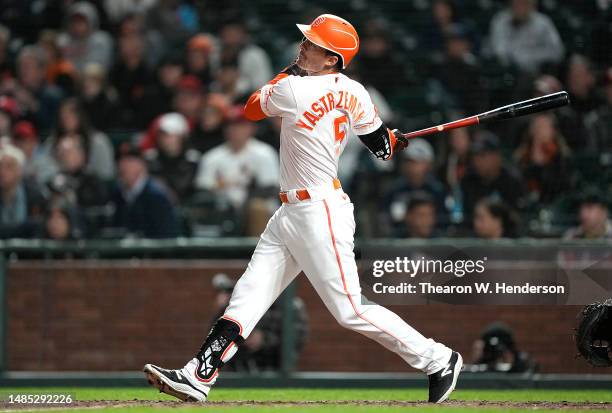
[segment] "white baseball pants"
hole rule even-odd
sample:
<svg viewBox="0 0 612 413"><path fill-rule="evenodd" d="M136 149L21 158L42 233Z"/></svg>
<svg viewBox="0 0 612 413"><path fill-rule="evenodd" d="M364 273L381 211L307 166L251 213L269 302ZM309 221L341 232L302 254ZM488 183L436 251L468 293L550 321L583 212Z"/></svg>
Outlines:
<svg viewBox="0 0 612 413"><path fill-rule="evenodd" d="M378 305L361 303L361 291L353 249L355 225L352 202L342 190L308 188L311 199L299 202L283 204L268 222L245 272L236 284L228 307L223 316L238 323L242 330L241 335L246 338L270 306L297 275L303 270L325 305L341 326L358 332L378 342L404 359L410 366L430 374L441 370L451 358L451 350L442 344L426 338L391 311ZM289 194L289 200L298 201L294 194Z"/></svg>

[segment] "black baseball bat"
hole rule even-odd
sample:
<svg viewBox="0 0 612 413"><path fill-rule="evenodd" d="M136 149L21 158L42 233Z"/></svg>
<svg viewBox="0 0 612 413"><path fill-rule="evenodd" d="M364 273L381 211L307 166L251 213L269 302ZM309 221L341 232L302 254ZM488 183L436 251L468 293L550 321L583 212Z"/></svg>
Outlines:
<svg viewBox="0 0 612 413"><path fill-rule="evenodd" d="M570 102L569 96L566 91L559 92L535 98L515 103L501 107L476 115L457 120L447 123L405 134L406 138L411 138L438 133L447 130L459 128L474 125L488 123L505 120L536 113L568 105Z"/></svg>

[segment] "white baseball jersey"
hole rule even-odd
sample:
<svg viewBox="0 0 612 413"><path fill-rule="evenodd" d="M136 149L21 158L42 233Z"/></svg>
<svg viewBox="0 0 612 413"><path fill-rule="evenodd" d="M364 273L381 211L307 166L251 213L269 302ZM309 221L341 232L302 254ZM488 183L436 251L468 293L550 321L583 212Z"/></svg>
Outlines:
<svg viewBox="0 0 612 413"><path fill-rule="evenodd" d="M275 84L268 84L262 88L260 101L262 110L267 116L282 116L282 125L280 139L280 190L287 190L319 186L328 184L337 177L338 159L347 143L350 129L359 136L370 133L381 127L382 122L368 93L362 85L342 74L336 73L320 76L287 76Z"/></svg>

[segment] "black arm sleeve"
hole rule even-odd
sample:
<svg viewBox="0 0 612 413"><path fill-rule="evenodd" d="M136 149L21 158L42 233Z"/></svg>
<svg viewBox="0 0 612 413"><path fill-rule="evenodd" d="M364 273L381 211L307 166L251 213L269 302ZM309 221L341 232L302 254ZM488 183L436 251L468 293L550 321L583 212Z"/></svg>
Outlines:
<svg viewBox="0 0 612 413"><path fill-rule="evenodd" d="M382 160L387 160L391 158L393 152L392 149L391 138L388 129L384 123L376 131L363 135L358 135L359 138L366 147L378 158Z"/></svg>

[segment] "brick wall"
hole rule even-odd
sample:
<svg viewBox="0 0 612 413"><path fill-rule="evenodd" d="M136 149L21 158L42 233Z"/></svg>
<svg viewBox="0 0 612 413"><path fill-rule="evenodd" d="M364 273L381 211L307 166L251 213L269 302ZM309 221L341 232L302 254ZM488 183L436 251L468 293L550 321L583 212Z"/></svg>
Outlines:
<svg viewBox="0 0 612 413"><path fill-rule="evenodd" d="M211 276L221 271L237 277L242 271L245 261L63 261L41 262L16 262L10 266L8 281L8 365L11 370L137 370L146 362L153 362L172 367L180 366L197 351L211 321L214 293L211 288ZM571 333L578 307L487 306L399 306L392 309L424 334L437 339L460 351L469 359L471 343L488 322L503 320L515 329L518 344L540 362L543 372L604 373L609 370L593 369L576 357ZM397 356L362 336L340 328L329 314L305 278L299 277L299 293L306 303L310 321L310 335L299 362L300 369L312 371L407 371L406 367Z"/></svg>

